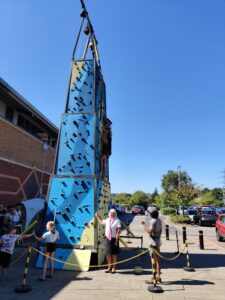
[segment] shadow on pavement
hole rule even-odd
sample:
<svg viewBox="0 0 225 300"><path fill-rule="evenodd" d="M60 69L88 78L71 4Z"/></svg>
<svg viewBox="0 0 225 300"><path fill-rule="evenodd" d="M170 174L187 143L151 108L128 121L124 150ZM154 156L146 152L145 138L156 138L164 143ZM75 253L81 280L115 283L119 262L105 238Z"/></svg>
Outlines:
<svg viewBox="0 0 225 300"><path fill-rule="evenodd" d="M163 285L215 285L215 283L209 281L203 280L195 280L189 279L191 280L186 279L185 280L181 280L171 281L162 282Z"/></svg>
<svg viewBox="0 0 225 300"><path fill-rule="evenodd" d="M209 268L224 267L225 255L221 254L195 254L189 253L190 265L193 268ZM139 257L134 259L118 265L117 269L122 270L126 269L127 270L131 269L132 270L139 264L143 269L151 271L152 266L151 265L151 260L149 255L147 251L147 253ZM185 254L180 256L174 260L169 260L161 259L161 268L164 269L179 269L179 268L183 269L183 267L187 266L187 259ZM118 261L125 260L136 255L137 255L137 249L133 248L122 248L120 253L118 257ZM166 258L170 259L176 256L172 253L162 252L161 255ZM143 250L144 251L148 250L145 247Z"/></svg>

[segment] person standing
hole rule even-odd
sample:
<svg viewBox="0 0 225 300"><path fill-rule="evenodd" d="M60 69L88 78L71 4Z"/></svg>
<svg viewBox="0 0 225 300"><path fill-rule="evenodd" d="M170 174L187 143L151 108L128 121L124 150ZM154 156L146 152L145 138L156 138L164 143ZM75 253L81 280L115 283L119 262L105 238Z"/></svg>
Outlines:
<svg viewBox="0 0 225 300"><path fill-rule="evenodd" d="M21 239L29 238L33 236L34 235L34 231L30 234L26 234L20 235L16 234L16 229L15 227L11 225L8 230L8 233L3 235L0 239L0 265L2 269L1 273L1 279L6 280L7 280L7 271L9 267L10 263L11 257L13 254L16 240Z"/></svg>
<svg viewBox="0 0 225 300"><path fill-rule="evenodd" d="M60 239L59 234L55 227L55 223L53 221L49 221L48 223L47 221L46 227L48 231L41 236L43 237L37 237L35 234L34 236L36 240L40 241L45 240L46 242L46 249L44 258L43 263L43 271L42 276L39 280L44 281L46 277L50 277L51 278L53 277L54 265L54 260L53 260L56 248L56 246L55 242ZM50 256L50 274L46 276L46 274L48 259Z"/></svg>
<svg viewBox="0 0 225 300"><path fill-rule="evenodd" d="M117 255L119 254L119 238L121 230L121 223L119 219L117 218L117 214L115 209L110 209L109 213L108 214L109 218L105 219L101 219L97 211L95 215L98 221L101 225L105 225L106 248L106 257L108 265L108 269L104 272L113 274L116 273L116 265L113 263L116 263L117 259Z"/></svg>
<svg viewBox="0 0 225 300"><path fill-rule="evenodd" d="M149 227L146 224L144 220L142 220L141 224L145 226L144 227L145 231L149 234L149 247L154 249L152 251L151 249L151 254L155 260L156 264L156 280L161 283L161 279L160 275L161 271L160 266L160 256L157 254L160 253L161 239L160 241L162 230L162 221L160 220L158 211L156 207L152 207L149 211L150 215L152 219L151 219Z"/></svg>

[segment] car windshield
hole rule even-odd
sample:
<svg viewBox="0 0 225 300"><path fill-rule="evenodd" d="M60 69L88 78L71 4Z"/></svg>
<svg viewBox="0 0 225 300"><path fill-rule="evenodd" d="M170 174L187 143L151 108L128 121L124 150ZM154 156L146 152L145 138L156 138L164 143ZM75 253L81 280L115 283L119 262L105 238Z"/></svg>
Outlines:
<svg viewBox="0 0 225 300"><path fill-rule="evenodd" d="M195 210L188 210L188 214L190 215L194 215L198 212Z"/></svg>
<svg viewBox="0 0 225 300"><path fill-rule="evenodd" d="M225 212L225 208L223 209L218 208L217 210L216 208L216 212L220 214L224 214Z"/></svg>
<svg viewBox="0 0 225 300"><path fill-rule="evenodd" d="M209 211L211 210L206 210L202 212L204 213L202 214L207 215L215 215L215 211L213 210Z"/></svg>

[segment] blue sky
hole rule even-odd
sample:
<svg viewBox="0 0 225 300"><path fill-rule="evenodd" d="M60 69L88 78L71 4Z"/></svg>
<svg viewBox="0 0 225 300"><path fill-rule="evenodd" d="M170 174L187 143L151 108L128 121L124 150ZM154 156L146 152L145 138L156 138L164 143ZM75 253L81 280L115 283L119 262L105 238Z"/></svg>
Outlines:
<svg viewBox="0 0 225 300"><path fill-rule="evenodd" d="M115 0L111 1L95 0L85 0L99 43L99 49L104 76L107 87L108 114L113 123L113 154L110 160L110 179L112 186L112 192L133 192L138 189L150 193L156 188L160 189L161 178L169 169L176 170L178 166L189 173L195 183L210 188L223 186L223 171L225 167L225 37L225 0ZM58 126L64 109L70 70L72 52L80 20L80 1L70 0L59 1L47 0L0 0L0 76Z"/></svg>

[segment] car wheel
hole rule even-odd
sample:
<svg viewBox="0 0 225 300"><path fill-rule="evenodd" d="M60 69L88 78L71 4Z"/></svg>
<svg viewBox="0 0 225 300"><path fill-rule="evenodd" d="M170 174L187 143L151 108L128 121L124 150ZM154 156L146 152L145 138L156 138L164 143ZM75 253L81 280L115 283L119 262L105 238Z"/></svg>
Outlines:
<svg viewBox="0 0 225 300"><path fill-rule="evenodd" d="M222 237L220 235L218 230L216 230L216 237L218 241L222 241Z"/></svg>

